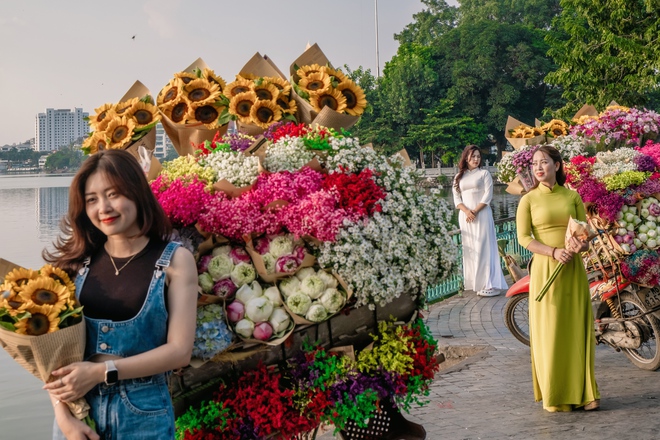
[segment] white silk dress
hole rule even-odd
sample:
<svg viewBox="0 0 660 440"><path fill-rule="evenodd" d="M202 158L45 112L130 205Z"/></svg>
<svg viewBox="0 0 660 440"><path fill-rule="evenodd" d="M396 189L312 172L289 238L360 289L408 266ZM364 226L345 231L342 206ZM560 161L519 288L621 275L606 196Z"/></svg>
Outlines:
<svg viewBox="0 0 660 440"><path fill-rule="evenodd" d="M488 205L477 213L475 221L467 223L465 213L459 210L459 226L461 231L463 252L464 289L477 292L485 289L506 290L508 287L501 268L493 216L490 204L493 194L493 182L491 174L485 169L478 168L464 172L459 184L460 193L452 186L455 207L462 203L470 210L475 209L479 203Z"/></svg>

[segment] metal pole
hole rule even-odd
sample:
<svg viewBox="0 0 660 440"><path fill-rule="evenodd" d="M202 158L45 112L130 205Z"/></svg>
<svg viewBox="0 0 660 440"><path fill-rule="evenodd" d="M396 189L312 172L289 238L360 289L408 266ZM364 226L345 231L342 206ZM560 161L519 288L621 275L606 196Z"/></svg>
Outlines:
<svg viewBox="0 0 660 440"><path fill-rule="evenodd" d="M379 51L379 47L378 26L378 12L377 5L378 1L374 0L375 2L375 23L376 45L376 58L377 64L376 68L377 76L378 78L380 75L380 70Z"/></svg>

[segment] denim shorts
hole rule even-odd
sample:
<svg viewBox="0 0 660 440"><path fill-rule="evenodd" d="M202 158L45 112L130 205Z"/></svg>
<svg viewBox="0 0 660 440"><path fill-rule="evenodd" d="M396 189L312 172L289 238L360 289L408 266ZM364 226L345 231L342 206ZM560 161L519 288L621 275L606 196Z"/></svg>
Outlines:
<svg viewBox="0 0 660 440"><path fill-rule="evenodd" d="M174 439L175 430L173 408L165 373L144 378L121 380L116 384L108 386L103 383L97 385L85 396L91 408L90 415L96 423L96 430L102 440L161 440ZM53 433L53 440L65 440L55 421Z"/></svg>

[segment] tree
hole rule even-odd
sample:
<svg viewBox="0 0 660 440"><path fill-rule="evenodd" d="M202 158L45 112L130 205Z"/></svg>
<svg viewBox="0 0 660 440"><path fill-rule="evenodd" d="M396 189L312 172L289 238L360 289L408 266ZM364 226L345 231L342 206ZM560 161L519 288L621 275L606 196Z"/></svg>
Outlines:
<svg viewBox="0 0 660 440"><path fill-rule="evenodd" d="M83 152L72 143L70 145L59 150L47 157L45 164L45 169L49 171L64 170L77 170L83 162Z"/></svg>
<svg viewBox="0 0 660 440"><path fill-rule="evenodd" d="M560 14L560 0L460 0L460 8L461 24L483 21L494 21L507 24L521 24L530 27L542 29L549 29L554 18Z"/></svg>
<svg viewBox="0 0 660 440"><path fill-rule="evenodd" d="M402 44L409 44L414 43L422 45L431 45L443 34L456 27L459 15L458 8L449 5L443 0L420 0L429 8L413 15L413 22L405 27L401 33L394 35L394 38Z"/></svg>
<svg viewBox="0 0 660 440"><path fill-rule="evenodd" d="M438 155L444 164L450 164L460 157L462 151L466 145L475 144L482 144L487 134L485 125L477 123L470 117L457 115L453 110L453 103L446 99L441 101L432 109L425 110L426 115L422 123L410 126L404 139L406 148L425 152L429 152L433 155Z"/></svg>
<svg viewBox="0 0 660 440"><path fill-rule="evenodd" d="M570 116L586 102L602 109L614 99L620 104L629 106L646 104L651 98L657 103L660 64L660 45L658 40L660 35L660 0L561 0L562 12L556 24L556 31L546 37L551 47L549 53L558 65L558 69L546 75L546 81L563 87L563 97L568 102L556 113L561 116Z"/></svg>

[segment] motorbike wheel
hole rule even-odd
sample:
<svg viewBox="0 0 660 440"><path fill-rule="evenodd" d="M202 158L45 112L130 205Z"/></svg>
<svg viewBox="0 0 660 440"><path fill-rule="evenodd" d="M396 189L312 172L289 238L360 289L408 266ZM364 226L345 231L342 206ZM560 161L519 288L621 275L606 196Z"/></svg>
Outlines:
<svg viewBox="0 0 660 440"><path fill-rule="evenodd" d="M504 318L505 324L514 337L524 344L528 346L530 345L529 331L529 293L525 292L511 297L506 304L504 311Z"/></svg>
<svg viewBox="0 0 660 440"><path fill-rule="evenodd" d="M660 336L660 322L652 315L647 315L635 321L644 327L644 332L648 337L638 349L624 349L624 352L631 362L641 369L653 371L660 368L660 347L658 343ZM646 309L639 299L633 293L625 292L620 295L621 308L624 317L629 318L642 314Z"/></svg>

